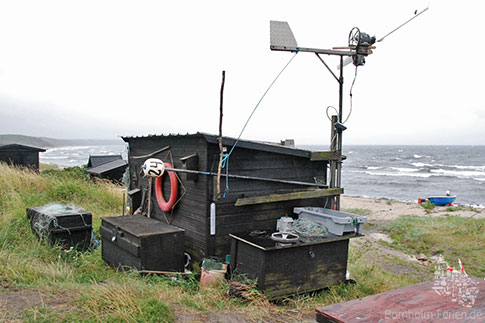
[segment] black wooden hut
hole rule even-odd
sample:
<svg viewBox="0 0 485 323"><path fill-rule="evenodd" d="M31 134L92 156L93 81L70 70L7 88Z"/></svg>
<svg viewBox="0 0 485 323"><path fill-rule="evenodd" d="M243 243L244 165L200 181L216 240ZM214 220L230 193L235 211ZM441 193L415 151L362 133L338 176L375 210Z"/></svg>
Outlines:
<svg viewBox="0 0 485 323"><path fill-rule="evenodd" d="M129 190L132 211L139 208L148 195L148 179L142 175L141 168L147 158L155 158L171 162L175 168L206 172L197 174L177 172L181 184L179 188L177 203L171 212L163 212L158 205L155 194L151 194L151 217L164 221L168 219L172 224L185 229L185 249L196 260L209 256L223 257L230 252L230 233L234 234L256 230L275 231L277 219L287 214L291 216L295 206L326 206L329 199L342 194L343 188L327 188L327 168L330 160L336 160L337 156L336 152L315 152L269 143L241 140L237 144L228 161L228 175L240 175L239 178L228 177L228 190L223 198L217 200L216 187L216 176L207 174L217 172L220 154L217 136L203 133L182 135L159 135L136 137L122 137L129 145L128 155L130 178ZM216 210L215 235L210 233L210 210L213 202ZM228 152L237 140L233 138L224 137L221 143ZM163 175L162 192L170 192L170 183L167 176ZM222 193L226 191L225 169L220 184Z"/></svg>
<svg viewBox="0 0 485 323"><path fill-rule="evenodd" d="M123 159L121 155L90 155L87 166L86 172L92 175L111 180L121 182L124 173L125 173L128 163Z"/></svg>
<svg viewBox="0 0 485 323"><path fill-rule="evenodd" d="M9 144L0 146L0 161L16 166L21 167L26 167L38 170L39 168L39 152L45 152L45 149L34 147L17 144Z"/></svg>

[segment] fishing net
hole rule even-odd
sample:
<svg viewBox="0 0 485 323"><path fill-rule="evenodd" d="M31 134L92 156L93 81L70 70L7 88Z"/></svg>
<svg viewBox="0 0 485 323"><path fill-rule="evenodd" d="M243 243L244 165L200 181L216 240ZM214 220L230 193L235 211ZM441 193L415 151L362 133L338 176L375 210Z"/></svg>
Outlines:
<svg viewBox="0 0 485 323"><path fill-rule="evenodd" d="M219 270L223 269L223 263L220 261L213 259L208 258L204 258L202 264L202 268L208 270Z"/></svg>
<svg viewBox="0 0 485 323"><path fill-rule="evenodd" d="M59 225L57 216L65 214L79 214L81 218L84 225L87 226L87 225L82 214L87 212L81 208L72 205L68 205L56 203L49 203L49 204L29 209L28 214L31 221L31 225L33 229L38 235L41 238L46 238L51 231L58 228L70 230Z"/></svg>
<svg viewBox="0 0 485 323"><path fill-rule="evenodd" d="M296 233L300 236L300 240L307 241L313 241L321 239L327 237L329 233L327 227L317 222L313 221L309 219L304 218L302 219L298 219L294 221L293 227Z"/></svg>

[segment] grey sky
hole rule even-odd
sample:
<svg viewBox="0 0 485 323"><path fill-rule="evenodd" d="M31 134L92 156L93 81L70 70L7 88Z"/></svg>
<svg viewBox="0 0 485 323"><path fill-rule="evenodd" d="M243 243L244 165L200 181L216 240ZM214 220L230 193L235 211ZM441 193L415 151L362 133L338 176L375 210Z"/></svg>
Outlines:
<svg viewBox="0 0 485 323"><path fill-rule="evenodd" d="M269 20L288 21L300 46L323 48L346 45L349 30L356 25L364 32L380 37L428 6L428 1L249 1L242 2L220 1L0 1L0 132L63 138L115 138L121 135L140 135L168 133L218 132L219 94L222 70L226 70L224 105L224 135L236 137L262 94L293 54L269 51ZM484 68L480 58L485 46L482 40L482 20L485 4L480 1L434 1L427 12L376 46L365 66L359 68L353 92L353 111L344 134L343 144L485 144L485 109L482 97L481 80ZM247 139L274 140L294 138L297 144L329 144L330 126L324 111L328 105L338 106L338 84L313 54L299 53L258 108L243 137ZM349 111L349 88L356 70L350 65L345 68L345 116ZM322 57L336 72L337 58Z"/></svg>

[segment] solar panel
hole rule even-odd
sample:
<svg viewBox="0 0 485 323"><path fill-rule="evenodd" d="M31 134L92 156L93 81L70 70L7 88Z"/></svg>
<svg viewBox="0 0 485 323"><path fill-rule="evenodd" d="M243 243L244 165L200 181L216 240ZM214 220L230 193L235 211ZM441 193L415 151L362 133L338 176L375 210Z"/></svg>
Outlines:
<svg viewBox="0 0 485 323"><path fill-rule="evenodd" d="M283 21L270 21L270 43L271 47L277 46L275 47L297 48L298 46L295 38L290 28L288 23Z"/></svg>

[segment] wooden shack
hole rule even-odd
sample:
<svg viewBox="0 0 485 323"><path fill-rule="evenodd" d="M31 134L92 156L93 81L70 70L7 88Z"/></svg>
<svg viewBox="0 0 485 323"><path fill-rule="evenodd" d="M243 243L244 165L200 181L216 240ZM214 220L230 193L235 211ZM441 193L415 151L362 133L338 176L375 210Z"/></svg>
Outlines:
<svg viewBox="0 0 485 323"><path fill-rule="evenodd" d="M0 146L0 161L19 167L26 167L37 170L39 169L39 152L45 152L45 149L34 147L17 144L9 144Z"/></svg>
<svg viewBox="0 0 485 323"><path fill-rule="evenodd" d="M90 174L101 178L105 178L114 181L121 182L127 166L128 164L122 157L121 155L90 155L88 161L86 172Z"/></svg>
<svg viewBox="0 0 485 323"><path fill-rule="evenodd" d="M209 256L223 257L230 252L230 233L235 234L257 230L275 231L277 218L287 215L292 216L294 206L313 206L328 207L330 199L344 193L342 188L328 188L327 170L330 162L337 159L337 152L317 152L289 147L277 144L240 140L229 158L227 166L229 175L241 175L237 178L228 177L227 184L224 169L220 186L225 195L218 200L216 192L216 177L212 174L218 171L220 153L217 136L203 133L182 135L160 135L136 137L122 137L129 145L128 154L130 178L129 190L132 211L138 209L148 195L148 179L142 175L141 168L147 158L155 158L171 162L174 168L192 170L200 173L177 173L180 181L177 203L171 212L162 212L156 200L155 194L151 194L151 217L163 221L167 220L172 224L185 229L185 249L196 261ZM216 205L215 235L210 233L210 211L212 202ZM227 152L237 141L233 138L223 137L222 143ZM168 194L170 187L168 176L163 176L162 191Z"/></svg>

